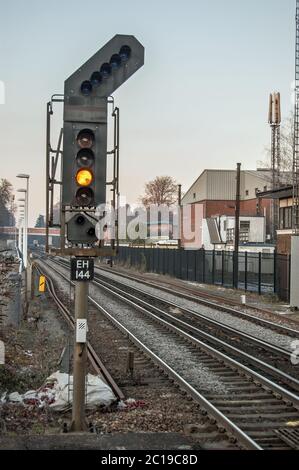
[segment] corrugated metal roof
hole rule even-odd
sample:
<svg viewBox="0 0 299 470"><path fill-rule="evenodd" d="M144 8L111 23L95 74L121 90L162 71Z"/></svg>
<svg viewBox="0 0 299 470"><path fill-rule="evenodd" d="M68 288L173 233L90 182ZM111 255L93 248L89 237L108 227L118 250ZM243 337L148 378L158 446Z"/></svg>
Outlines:
<svg viewBox="0 0 299 470"><path fill-rule="evenodd" d="M183 204L197 203L206 200L235 200L236 184L236 170L212 169L208 169L203 171L191 186L182 199ZM254 199L256 189L263 191L265 187L270 188L272 175L270 170L241 170L241 200L248 199ZM282 179L287 179L291 175L287 172L282 173Z"/></svg>

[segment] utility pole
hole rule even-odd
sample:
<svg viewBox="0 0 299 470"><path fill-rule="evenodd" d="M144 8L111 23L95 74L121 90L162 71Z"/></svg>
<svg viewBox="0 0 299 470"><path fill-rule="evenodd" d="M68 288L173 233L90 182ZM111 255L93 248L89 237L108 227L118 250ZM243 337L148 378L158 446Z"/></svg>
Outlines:
<svg viewBox="0 0 299 470"><path fill-rule="evenodd" d="M270 93L269 106L268 123L270 124L271 130L271 156L272 178L272 189L274 190L280 187L281 171L281 162L280 139L281 113L281 106L280 93L276 92ZM279 222L279 206L278 201L272 199L272 213L271 236L273 242L275 242L277 237L277 233Z"/></svg>
<svg viewBox="0 0 299 470"><path fill-rule="evenodd" d="M238 289L238 276L239 262L238 264L239 258L239 236L240 230L239 231L240 208L240 190L241 168L241 163L237 163L236 189L235 213L235 228L234 247L233 270L233 280L234 288Z"/></svg>
<svg viewBox="0 0 299 470"><path fill-rule="evenodd" d="M178 229L179 234L178 243L178 249L181 249L181 243L182 229L181 212L181 189L182 185L180 183L178 186L178 221L179 225Z"/></svg>

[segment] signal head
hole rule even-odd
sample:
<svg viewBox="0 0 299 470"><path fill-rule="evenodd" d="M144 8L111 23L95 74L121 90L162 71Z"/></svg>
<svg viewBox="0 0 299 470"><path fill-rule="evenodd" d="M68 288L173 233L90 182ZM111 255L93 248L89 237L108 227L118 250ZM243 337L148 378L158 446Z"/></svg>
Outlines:
<svg viewBox="0 0 299 470"><path fill-rule="evenodd" d="M131 48L129 46L125 45L123 45L120 50L119 52L119 56L120 56L122 62L126 62L130 58L131 54Z"/></svg>
<svg viewBox="0 0 299 470"><path fill-rule="evenodd" d="M121 58L119 54L113 54L110 59L110 64L112 69L116 69L120 67L121 65Z"/></svg>
<svg viewBox="0 0 299 470"><path fill-rule="evenodd" d="M79 215L76 219L76 221L75 219L76 224L80 225L84 225L85 221L85 219L83 215Z"/></svg>
<svg viewBox="0 0 299 470"><path fill-rule="evenodd" d="M90 81L93 86L98 86L102 82L102 78L103 78L100 72L98 71L94 71L91 76Z"/></svg>
<svg viewBox="0 0 299 470"><path fill-rule="evenodd" d="M78 169L76 176L76 180L78 185L80 186L84 186L84 187L88 186L92 183L93 179L93 175L91 171L87 168L83 168L79 170Z"/></svg>
<svg viewBox="0 0 299 470"><path fill-rule="evenodd" d="M92 227L88 229L87 234L90 236L95 236L95 229L96 228Z"/></svg>
<svg viewBox="0 0 299 470"><path fill-rule="evenodd" d="M91 94L92 90L92 85L91 81L87 80L86 80L82 82L81 87L81 93L85 96L89 96Z"/></svg>
<svg viewBox="0 0 299 470"><path fill-rule="evenodd" d="M80 148L88 148L88 149L92 147L95 139L95 136L93 131L89 129L84 129L80 131L77 137L77 143Z"/></svg>
<svg viewBox="0 0 299 470"><path fill-rule="evenodd" d="M90 188L86 187L82 187L78 189L76 193L76 201L79 206L88 206L92 205L94 198L94 194L92 190Z"/></svg>
<svg viewBox="0 0 299 470"><path fill-rule="evenodd" d="M101 65L100 72L103 78L106 79L111 75L111 70L112 72L111 65L109 63L105 63Z"/></svg>
<svg viewBox="0 0 299 470"><path fill-rule="evenodd" d="M94 161L94 154L92 150L88 148L84 148L80 149L77 155L76 159L78 166L83 167L89 167L93 165Z"/></svg>

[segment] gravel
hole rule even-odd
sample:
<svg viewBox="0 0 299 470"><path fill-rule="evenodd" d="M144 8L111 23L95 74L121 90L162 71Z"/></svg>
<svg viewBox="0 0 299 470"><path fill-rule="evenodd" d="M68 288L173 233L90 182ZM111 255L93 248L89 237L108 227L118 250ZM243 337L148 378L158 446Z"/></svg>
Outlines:
<svg viewBox="0 0 299 470"><path fill-rule="evenodd" d="M108 278L113 279L129 286L136 288L141 292L144 292L159 297L164 300L175 303L179 307L189 309L206 316L207 317L237 329L243 332L251 335L257 338L268 342L274 345L285 349L289 351L293 351L291 344L298 338L293 338L276 332L268 328L259 325L252 322L222 311L218 311L183 298L178 297L155 288L150 287L146 285L142 285L138 282L123 278L117 274L101 271L101 274L105 275Z"/></svg>

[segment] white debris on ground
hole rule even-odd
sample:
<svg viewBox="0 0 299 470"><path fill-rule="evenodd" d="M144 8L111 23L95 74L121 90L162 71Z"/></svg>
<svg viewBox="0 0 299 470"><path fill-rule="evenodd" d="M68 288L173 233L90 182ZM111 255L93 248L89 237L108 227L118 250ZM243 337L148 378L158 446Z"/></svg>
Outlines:
<svg viewBox="0 0 299 470"><path fill-rule="evenodd" d="M127 411L139 408L143 408L146 407L146 402L143 400L137 400L133 398L127 398L129 399L119 401L117 405L117 410L120 411Z"/></svg>
<svg viewBox="0 0 299 470"><path fill-rule="evenodd" d="M36 390L31 390L21 395L17 391L10 394L4 393L1 398L1 403L19 403L25 405L33 405L39 408L43 408L48 406L55 411L62 411L69 408L73 397L73 376L57 371L47 378L43 386ZM108 406L117 399L111 389L100 377L88 374L87 378L86 393L86 405L88 409L94 409L100 406Z"/></svg>

